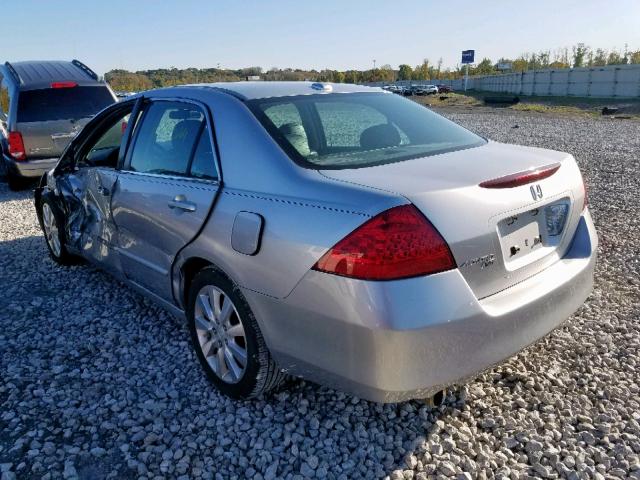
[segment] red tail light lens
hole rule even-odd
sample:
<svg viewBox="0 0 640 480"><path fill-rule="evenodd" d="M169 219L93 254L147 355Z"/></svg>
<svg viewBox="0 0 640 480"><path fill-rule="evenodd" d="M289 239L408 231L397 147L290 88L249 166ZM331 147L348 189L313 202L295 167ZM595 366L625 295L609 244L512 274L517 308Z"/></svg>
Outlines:
<svg viewBox="0 0 640 480"><path fill-rule="evenodd" d="M55 82L51 83L51 88L72 88L77 86L78 84L75 82L67 81L63 81L61 82Z"/></svg>
<svg viewBox="0 0 640 480"><path fill-rule="evenodd" d="M19 160L24 160L26 157L26 153L22 136L20 132L10 132L9 134L8 141L9 153L14 159Z"/></svg>
<svg viewBox="0 0 640 480"><path fill-rule="evenodd" d="M328 251L314 266L315 270L353 278L369 280L388 280L426 275L453 269L456 265L448 245L432 224L412 205L403 205L385 211L363 224Z"/></svg>

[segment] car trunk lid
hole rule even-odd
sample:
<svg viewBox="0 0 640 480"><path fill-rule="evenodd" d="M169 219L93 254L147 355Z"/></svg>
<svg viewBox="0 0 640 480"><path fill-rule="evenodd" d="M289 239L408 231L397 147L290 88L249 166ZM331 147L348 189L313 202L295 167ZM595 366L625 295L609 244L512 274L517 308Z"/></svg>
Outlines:
<svg viewBox="0 0 640 480"><path fill-rule="evenodd" d="M573 158L565 153L489 142L484 146L428 157L367 168L320 171L327 177L389 191L404 196L421 210L448 242L460 271L477 297L482 298L505 289L543 270L561 258L569 245L581 214L583 194L581 176ZM503 185L524 172L543 172L555 168L551 174L524 180L513 186ZM479 185L488 181L503 181L502 189ZM551 231L548 225L557 226L562 223L560 231Z"/></svg>

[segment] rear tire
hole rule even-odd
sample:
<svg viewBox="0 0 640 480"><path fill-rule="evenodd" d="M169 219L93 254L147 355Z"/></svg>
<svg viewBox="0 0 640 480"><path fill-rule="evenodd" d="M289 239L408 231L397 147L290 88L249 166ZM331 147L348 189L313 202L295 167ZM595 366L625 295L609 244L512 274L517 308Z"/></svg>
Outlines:
<svg viewBox="0 0 640 480"><path fill-rule="evenodd" d="M52 259L57 263L63 265L72 265L78 262L78 258L68 252L66 245L66 237L64 231L64 215L54 203L48 197L43 197L40 203L40 221L48 251Z"/></svg>
<svg viewBox="0 0 640 480"><path fill-rule="evenodd" d="M229 279L214 268L208 267L199 272L192 281L188 292L187 316L194 349L199 360L209 379L221 392L230 397L238 399L249 399L271 390L278 386L285 377L275 363L267 347L254 315L238 287Z"/></svg>

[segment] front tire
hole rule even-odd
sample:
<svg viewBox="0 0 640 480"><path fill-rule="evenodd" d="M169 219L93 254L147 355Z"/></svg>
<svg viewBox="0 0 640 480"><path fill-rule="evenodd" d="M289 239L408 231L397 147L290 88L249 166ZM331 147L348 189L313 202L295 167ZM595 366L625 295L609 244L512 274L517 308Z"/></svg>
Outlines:
<svg viewBox="0 0 640 480"><path fill-rule="evenodd" d="M239 289L232 281L213 268L205 268L196 275L189 288L187 313L193 346L197 356L210 381L225 395L238 399L248 399L269 391L279 385L284 378L284 374L277 367L266 345L254 315Z"/></svg>
<svg viewBox="0 0 640 480"><path fill-rule="evenodd" d="M41 226L44 234L47 247L51 258L57 263L63 265L71 265L76 263L76 257L69 253L66 247L65 242L66 238L64 232L64 216L57 207L50 199L46 197L42 199L40 206L40 212Z"/></svg>

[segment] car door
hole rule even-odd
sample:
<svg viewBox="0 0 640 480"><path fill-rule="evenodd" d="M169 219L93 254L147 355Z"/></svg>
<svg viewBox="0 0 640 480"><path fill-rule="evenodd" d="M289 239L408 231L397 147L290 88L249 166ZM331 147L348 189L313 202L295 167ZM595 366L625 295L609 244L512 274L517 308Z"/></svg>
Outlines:
<svg viewBox="0 0 640 480"><path fill-rule="evenodd" d="M173 301L171 285L171 267L178 252L196 236L207 218L219 188L211 120L206 107L198 103L181 100L154 100L146 103L140 120L136 126L132 145L127 153L112 196L111 208L118 235L118 250L123 273L129 280L168 301Z"/></svg>
<svg viewBox="0 0 640 480"><path fill-rule="evenodd" d="M117 166L120 153L126 146L126 138L124 134L136 102L126 102L109 108L92 120L92 124L76 138L57 166L68 173L59 179L64 188L68 209L68 241L71 246L81 252L83 256L98 263L107 270L120 272L118 258L114 251L117 239L116 232L111 213L111 196L118 174Z"/></svg>

